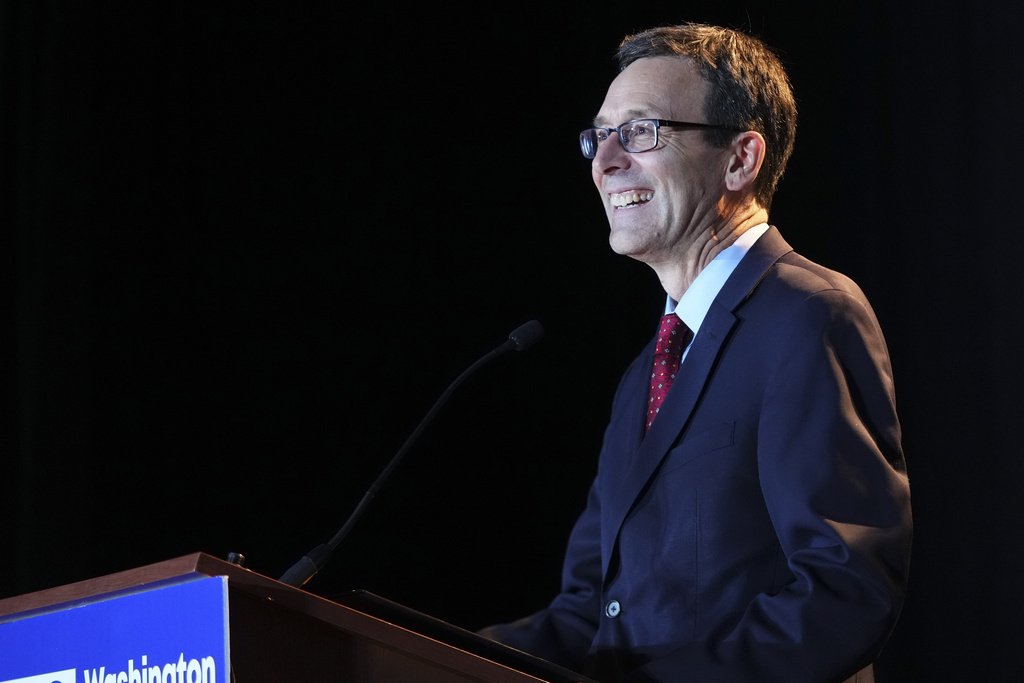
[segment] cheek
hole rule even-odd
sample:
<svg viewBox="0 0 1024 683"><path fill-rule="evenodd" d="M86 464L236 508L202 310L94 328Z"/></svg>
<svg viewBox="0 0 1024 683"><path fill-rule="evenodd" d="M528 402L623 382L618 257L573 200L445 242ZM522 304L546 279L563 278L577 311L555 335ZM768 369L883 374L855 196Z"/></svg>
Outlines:
<svg viewBox="0 0 1024 683"><path fill-rule="evenodd" d="M593 173L592 178L594 185L598 192L600 200L606 211L611 211L610 201L602 187L602 174L597 173Z"/></svg>

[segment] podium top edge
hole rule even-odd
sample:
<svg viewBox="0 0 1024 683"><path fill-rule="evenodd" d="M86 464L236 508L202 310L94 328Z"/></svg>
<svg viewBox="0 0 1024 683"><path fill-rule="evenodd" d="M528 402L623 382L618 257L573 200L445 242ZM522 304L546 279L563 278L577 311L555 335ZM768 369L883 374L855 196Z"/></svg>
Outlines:
<svg viewBox="0 0 1024 683"><path fill-rule="evenodd" d="M28 611L46 608L64 603L78 601L117 591L135 588L197 573L211 575L224 574L223 568L234 566L202 553L194 553L188 555L137 568L33 592L0 600L0 617Z"/></svg>

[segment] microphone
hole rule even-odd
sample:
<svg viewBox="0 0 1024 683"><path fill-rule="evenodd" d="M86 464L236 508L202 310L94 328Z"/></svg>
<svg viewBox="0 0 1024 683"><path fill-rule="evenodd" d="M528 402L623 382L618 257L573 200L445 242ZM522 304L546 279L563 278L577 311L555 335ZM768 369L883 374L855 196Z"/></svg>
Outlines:
<svg viewBox="0 0 1024 683"><path fill-rule="evenodd" d="M542 325L537 320L532 320L513 330L506 341L478 360L463 372L451 383L366 492L349 517L329 541L314 548L284 573L278 581L296 587L302 587L327 563L334 551L355 525L379 490L453 393L466 379L486 364L511 351L524 351L541 339L544 333Z"/></svg>
<svg viewBox="0 0 1024 683"><path fill-rule="evenodd" d="M542 325L537 320L531 320L512 331L506 344L513 343L516 351L520 352L526 350L542 338L544 333Z"/></svg>

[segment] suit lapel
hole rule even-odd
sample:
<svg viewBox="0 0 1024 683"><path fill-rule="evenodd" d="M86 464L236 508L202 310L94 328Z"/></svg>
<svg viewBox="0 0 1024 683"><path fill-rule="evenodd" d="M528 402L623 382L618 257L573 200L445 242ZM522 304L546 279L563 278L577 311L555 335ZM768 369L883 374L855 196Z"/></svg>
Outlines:
<svg viewBox="0 0 1024 683"><path fill-rule="evenodd" d="M631 460L626 453L616 454L612 457L631 461L617 488L617 494L608 500L608 515L604 518L609 524L602 534L606 540L616 539L626 518L633 507L643 496L668 452L687 427L724 346L738 321L734 312L750 295L774 263L791 249L775 228L771 228L751 248L726 282L711 306L691 346L678 377L666 398L658 417L646 435L642 437L642 418L635 420L639 445ZM653 342L641 356L640 362L647 363L648 375L653 359ZM605 579L612 553L606 552L603 559ZM646 408L646 394L637 398L642 408Z"/></svg>

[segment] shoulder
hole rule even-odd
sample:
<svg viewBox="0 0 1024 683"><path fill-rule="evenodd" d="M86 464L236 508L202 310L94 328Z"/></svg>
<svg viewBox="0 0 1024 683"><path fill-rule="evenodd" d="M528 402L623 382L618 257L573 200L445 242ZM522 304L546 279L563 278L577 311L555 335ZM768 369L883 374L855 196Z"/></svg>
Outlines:
<svg viewBox="0 0 1024 683"><path fill-rule="evenodd" d="M744 307L769 305L775 307L813 308L808 300L815 298L824 302L848 300L867 307L867 299L859 286L850 277L816 263L799 254L786 242L777 228L771 227L757 239L735 269L716 299L716 303L728 310L737 312Z"/></svg>
<svg viewBox="0 0 1024 683"><path fill-rule="evenodd" d="M753 334L754 344L781 363L799 358L809 359L820 352L862 358L879 367L888 368L888 354L883 334L869 300L854 280L843 274L813 262L794 252L789 252L773 263L735 312L745 330Z"/></svg>
<svg viewBox="0 0 1024 683"><path fill-rule="evenodd" d="M846 275L816 263L794 252L790 252L779 259L765 274L758 286L751 292L749 303L770 303L777 315L794 315L801 318L805 317L833 319L837 317L850 316L874 320L874 314L868 299L859 285Z"/></svg>
<svg viewBox="0 0 1024 683"><path fill-rule="evenodd" d="M855 298L866 300L864 293L854 280L844 274L816 263L795 252L790 252L781 257L766 274L765 283L772 283L782 291L791 291L795 296L810 295L832 291L846 294Z"/></svg>

